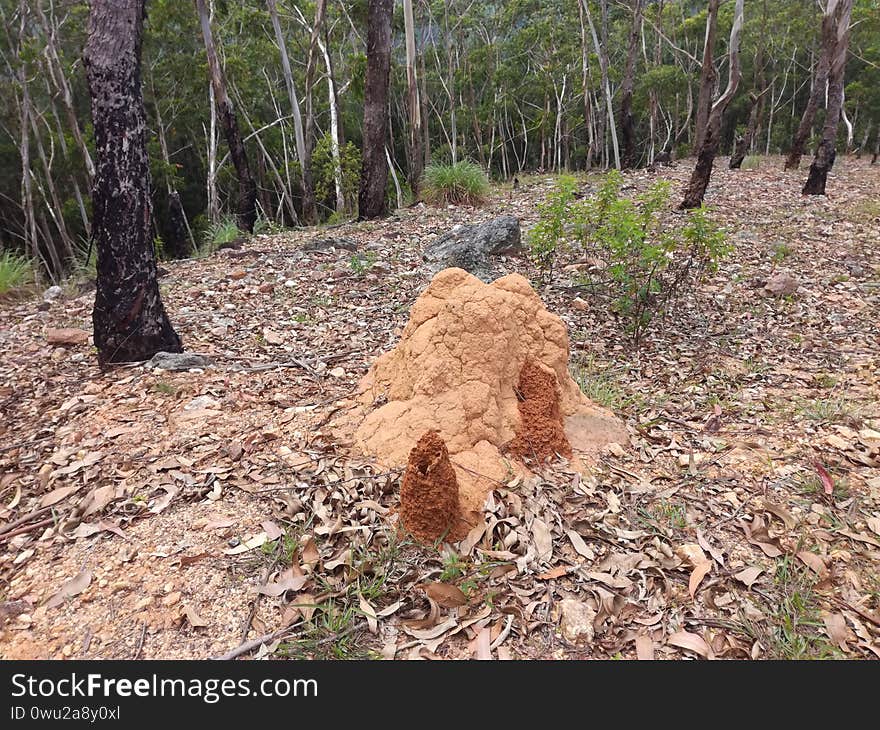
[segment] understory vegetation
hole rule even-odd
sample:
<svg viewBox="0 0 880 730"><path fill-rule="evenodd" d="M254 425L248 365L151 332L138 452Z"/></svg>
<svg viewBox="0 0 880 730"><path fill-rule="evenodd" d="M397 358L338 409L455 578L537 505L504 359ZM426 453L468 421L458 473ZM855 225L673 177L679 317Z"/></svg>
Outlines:
<svg viewBox="0 0 880 730"><path fill-rule="evenodd" d="M461 161L448 165L430 165L425 170L422 182L422 194L425 201L434 204L454 204L479 205L487 200L490 190L489 181L483 169L470 161Z"/></svg>
<svg viewBox="0 0 880 730"><path fill-rule="evenodd" d="M671 189L668 182L661 180L633 199L620 195L624 177L617 171L610 171L588 196L578 200L578 181L572 176L560 176L553 191L539 208L539 222L529 231L528 242L535 263L550 277L558 256L564 251L580 257L584 263L580 268L578 288L591 295L606 296L614 312L623 320L634 341L639 342L652 322L666 313L676 299L687 294L704 275L716 270L721 259L731 251L731 244L705 207L682 213L668 213Z"/></svg>

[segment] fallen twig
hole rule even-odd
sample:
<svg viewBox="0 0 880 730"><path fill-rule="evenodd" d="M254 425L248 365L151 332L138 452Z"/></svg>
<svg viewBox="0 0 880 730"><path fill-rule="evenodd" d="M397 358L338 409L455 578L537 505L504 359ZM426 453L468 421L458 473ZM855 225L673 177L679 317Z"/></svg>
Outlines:
<svg viewBox="0 0 880 730"><path fill-rule="evenodd" d="M0 541L7 540L21 534L24 534L33 530L48 526L55 523L55 518L50 518L36 523L19 528L0 535Z"/></svg>
<svg viewBox="0 0 880 730"><path fill-rule="evenodd" d="M265 643L280 637L284 634L299 624L292 626L287 626L244 643L227 653L218 657L212 657L213 660L222 661L231 660L247 653Z"/></svg>
<svg viewBox="0 0 880 730"><path fill-rule="evenodd" d="M6 525L0 531L0 538L1 538L20 525L24 524L41 515L52 510L52 506L50 505L31 512L28 514Z"/></svg>

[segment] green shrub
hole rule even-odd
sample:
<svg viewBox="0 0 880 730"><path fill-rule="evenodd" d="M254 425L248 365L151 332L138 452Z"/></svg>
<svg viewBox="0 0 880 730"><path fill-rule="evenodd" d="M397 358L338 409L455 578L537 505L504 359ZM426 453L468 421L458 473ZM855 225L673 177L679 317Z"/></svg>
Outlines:
<svg viewBox="0 0 880 730"><path fill-rule="evenodd" d="M332 154L332 141L329 134L325 134L316 144L312 157L312 171L316 200L319 207L324 209L324 217L336 212L335 170ZM361 169L361 152L352 142L347 142L340 150L340 162L342 170L342 189L346 212L350 215L356 211Z"/></svg>
<svg viewBox="0 0 880 730"><path fill-rule="evenodd" d="M571 209L577 187L576 179L571 176L561 176L558 180L555 188L544 203L538 205L539 219L526 238L532 256L539 268L550 272L559 246L564 240L566 225L571 216Z"/></svg>
<svg viewBox="0 0 880 730"><path fill-rule="evenodd" d="M571 178L562 178L546 203L540 206L540 219L529 235L530 246L537 264L549 272L560 244L574 240L582 253L600 262L597 273L582 281L580 285L608 296L613 311L625 320L627 329L635 341L639 341L654 318L664 314L671 303L687 285L691 286L707 272L715 270L720 259L731 251L723 232L712 222L704 208L662 218L670 199L670 184L661 180L634 199L621 197L622 175L615 170L606 176L594 195L581 201L575 200Z"/></svg>
<svg viewBox="0 0 880 730"><path fill-rule="evenodd" d="M759 156L747 155L743 160L741 164L741 169L748 170L755 170L761 168L761 160Z"/></svg>
<svg viewBox="0 0 880 730"><path fill-rule="evenodd" d="M454 204L479 205L485 202L489 196L490 188L488 179L481 167L469 161L460 161L450 165L430 165L425 169L421 182L421 195L426 202L434 204Z"/></svg>
<svg viewBox="0 0 880 730"><path fill-rule="evenodd" d="M32 268L30 260L23 256L17 255L8 250L0 253L0 295L4 295L27 284L32 278Z"/></svg>
<svg viewBox="0 0 880 730"><path fill-rule="evenodd" d="M74 282L95 281L97 277L97 251L87 238L81 237L73 244L73 257L70 267L70 277Z"/></svg>

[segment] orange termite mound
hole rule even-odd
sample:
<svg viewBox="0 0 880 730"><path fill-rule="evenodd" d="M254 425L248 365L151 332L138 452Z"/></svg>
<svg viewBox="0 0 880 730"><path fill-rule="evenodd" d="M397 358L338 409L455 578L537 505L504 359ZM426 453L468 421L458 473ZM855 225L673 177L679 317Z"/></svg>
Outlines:
<svg viewBox="0 0 880 730"><path fill-rule="evenodd" d="M549 311L524 277L514 273L487 284L461 269L453 268L438 272L411 308L410 317L395 348L378 357L362 380L353 407L336 423L338 440L353 439L354 448L392 469L406 465L411 450L427 431L435 431L446 446L459 486L459 498L463 515L481 511L488 491L525 472L527 466L558 454L571 458L572 467L583 470L593 463L600 450L611 442L628 444L628 435L622 423L609 411L589 401L569 374L569 341L565 323Z"/></svg>
<svg viewBox="0 0 880 730"><path fill-rule="evenodd" d="M459 487L455 472L449 458L448 449L437 431L428 431L419 440L410 453L400 492L400 521L403 528L421 542L434 542L442 538L448 541L456 541L463 538L468 529L460 517L459 498Z"/></svg>
<svg viewBox="0 0 880 730"><path fill-rule="evenodd" d="M551 371L545 370L531 360L527 360L521 369L518 388L520 423L516 431L516 437L507 445L506 452L540 462L557 454L568 457L572 457L572 449L565 432L560 408L555 374Z"/></svg>

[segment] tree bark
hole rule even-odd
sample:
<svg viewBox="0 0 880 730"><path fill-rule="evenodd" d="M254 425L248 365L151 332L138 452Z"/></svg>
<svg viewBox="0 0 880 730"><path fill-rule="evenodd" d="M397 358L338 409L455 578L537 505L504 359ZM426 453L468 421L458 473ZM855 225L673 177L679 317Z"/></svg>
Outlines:
<svg viewBox="0 0 880 730"><path fill-rule="evenodd" d="M391 45L391 32L393 0L370 0L368 12L367 63L363 120L363 136L362 167L358 201L360 220L382 217L387 211L386 192L388 169L385 157L385 140L388 129L388 99Z"/></svg>
<svg viewBox="0 0 880 730"><path fill-rule="evenodd" d="M717 19L720 0L709 0L708 11L698 98L695 120L695 139L692 151L697 155L702 148L707 129L708 121L717 74L714 65L714 49L717 26Z"/></svg>
<svg viewBox="0 0 880 730"><path fill-rule="evenodd" d="M608 63L607 44L604 40L604 31L603 35L603 43L599 41L588 5L588 0L581 1L591 34L594 46L599 60L603 91L605 96L608 118L608 126L611 136L615 167L620 169L620 157L613 106L608 70ZM604 128L599 135L599 143L603 144ZM604 20L607 6L603 0L602 7Z"/></svg>
<svg viewBox="0 0 880 730"><path fill-rule="evenodd" d="M824 195L828 173L833 165L836 153L835 148L838 126L841 115L844 97L844 76L850 31L850 20L852 9L852 0L829 0L828 7L833 10L832 31L829 35L828 42L833 44L828 50L829 63L828 80L828 100L823 133L810 168L809 175L802 192L811 195Z"/></svg>
<svg viewBox="0 0 880 730"><path fill-rule="evenodd" d="M729 75L727 88L711 107L702 144L698 151L697 162L684 195L684 199L680 206L681 209L691 209L701 206L710 178L715 157L720 145L721 124L724 112L735 95L739 82L740 73L739 60L739 39L743 24L743 0L736 0L733 24L731 30L729 45ZM712 55L711 48L707 55L710 63Z"/></svg>
<svg viewBox="0 0 880 730"><path fill-rule="evenodd" d="M643 6L644 0L633 0L633 20L630 32L624 76L621 88L621 132L622 144L621 165L622 169L630 169L636 166L636 151L634 118L632 112L632 103L637 43L641 30Z"/></svg>
<svg viewBox="0 0 880 730"><path fill-rule="evenodd" d="M418 194L423 168L423 152L422 148L423 140L420 97L416 67L416 52L415 29L412 0L403 0L406 54L407 98L407 108L409 120L409 150L410 154L409 183L414 199L418 200Z"/></svg>
<svg viewBox="0 0 880 730"><path fill-rule="evenodd" d="M146 117L141 86L140 57L145 7L145 0L92 0L84 58L91 101L96 153L96 174L92 191L93 215L93 236L97 251L97 288L93 313L94 339L100 364L145 360L160 351L181 352L182 345L167 316L160 298L153 247L149 236L151 221L150 173L146 145Z"/></svg>
<svg viewBox="0 0 880 730"><path fill-rule="evenodd" d="M252 233L256 217L257 187L251 172L245 148L239 129L233 106L228 94L226 82L216 49L205 0L195 0L200 21L207 57L217 114L226 139L238 179L238 197L237 214L239 227Z"/></svg>
<svg viewBox="0 0 880 730"><path fill-rule="evenodd" d="M275 0L266 0L267 5L280 54L283 73L293 116L295 138L297 153L300 163L303 191L302 204L303 218L306 223L313 224L317 222L314 186L311 173L299 100L297 95L284 36L281 27Z"/></svg>
<svg viewBox="0 0 880 730"><path fill-rule="evenodd" d="M840 0L828 0L821 24L821 40L822 48L816 68L816 73L808 102L792 141L792 145L785 162L784 169L797 169L805 150L807 141L810 135L817 110L826 91L830 66L830 59L836 40L834 25L834 14Z"/></svg>

